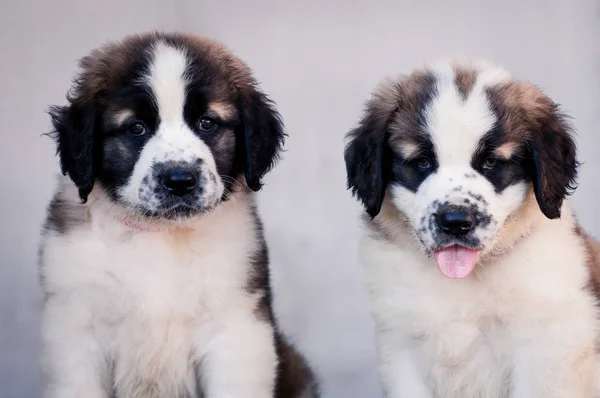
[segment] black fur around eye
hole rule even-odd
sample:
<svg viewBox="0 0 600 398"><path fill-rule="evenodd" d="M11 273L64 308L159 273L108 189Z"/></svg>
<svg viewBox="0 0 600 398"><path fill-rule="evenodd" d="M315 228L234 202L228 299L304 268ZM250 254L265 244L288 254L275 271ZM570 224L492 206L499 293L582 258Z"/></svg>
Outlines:
<svg viewBox="0 0 600 398"><path fill-rule="evenodd" d="M433 164L431 160L427 158L423 157L414 160L414 163L419 170L425 171L430 170L433 166Z"/></svg>
<svg viewBox="0 0 600 398"><path fill-rule="evenodd" d="M208 132L214 129L216 123L213 119L206 117L202 117L199 124L199 129L203 131Z"/></svg>
<svg viewBox="0 0 600 398"><path fill-rule="evenodd" d="M139 121L134 121L130 126L128 130L131 135L136 136L142 136L146 134L147 130L144 124L145 123L143 123Z"/></svg>
<svg viewBox="0 0 600 398"><path fill-rule="evenodd" d="M497 159L493 158L488 158L484 160L482 164L482 168L485 170L491 170L497 167L498 163L499 163Z"/></svg>

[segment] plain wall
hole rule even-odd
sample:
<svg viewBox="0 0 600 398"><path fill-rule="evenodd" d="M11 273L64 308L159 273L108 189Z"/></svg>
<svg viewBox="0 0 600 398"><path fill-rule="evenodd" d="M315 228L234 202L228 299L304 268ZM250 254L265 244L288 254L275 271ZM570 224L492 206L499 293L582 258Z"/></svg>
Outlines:
<svg viewBox="0 0 600 398"><path fill-rule="evenodd" d="M48 105L62 103L76 67L76 60L106 40L147 29L175 29L204 34L223 42L252 67L266 92L276 101L285 121L289 135L283 160L268 177L259 201L273 260L277 312L285 329L314 365L323 382L324 398L379 397L380 390L375 369L374 337L356 252L360 207L346 190L343 160L343 135L358 122L364 101L377 81L385 75L405 73L427 61L452 56L487 59L505 65L518 77L537 83L575 119L582 165L579 188L573 200L584 227L600 236L600 213L594 210L597 202L600 141L597 130L600 125L600 11L596 0L414 1L311 1L222 0L209 2L182 0L84 1L80 0L24 1L4 0L0 5L0 164L2 183L0 218L5 225L0 230L0 398L39 397L40 393L37 365L41 300L37 277L36 255L39 231L59 168L50 139L41 135L49 130Z"/></svg>

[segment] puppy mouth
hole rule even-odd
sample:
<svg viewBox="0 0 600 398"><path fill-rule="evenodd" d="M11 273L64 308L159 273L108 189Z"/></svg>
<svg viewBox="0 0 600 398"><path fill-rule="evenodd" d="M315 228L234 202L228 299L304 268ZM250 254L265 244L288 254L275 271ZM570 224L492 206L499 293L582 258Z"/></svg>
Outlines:
<svg viewBox="0 0 600 398"><path fill-rule="evenodd" d="M173 221L189 219L204 213L210 212L217 205L204 206L192 205L185 203L179 203L174 205L156 210L140 209L143 216L154 219L160 219Z"/></svg>
<svg viewBox="0 0 600 398"><path fill-rule="evenodd" d="M476 266L479 254L479 250L461 245L452 245L434 251L434 258L437 263L439 268L443 275L450 279L463 279L470 275Z"/></svg>

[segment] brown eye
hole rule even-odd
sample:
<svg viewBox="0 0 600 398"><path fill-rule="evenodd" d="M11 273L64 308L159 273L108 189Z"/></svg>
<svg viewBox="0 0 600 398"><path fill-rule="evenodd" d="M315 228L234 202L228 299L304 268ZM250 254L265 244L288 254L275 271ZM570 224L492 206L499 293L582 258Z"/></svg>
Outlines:
<svg viewBox="0 0 600 398"><path fill-rule="evenodd" d="M206 117L203 117L200 121L200 122L199 126L201 130L206 131L210 131L214 128L215 124L216 124L214 120Z"/></svg>
<svg viewBox="0 0 600 398"><path fill-rule="evenodd" d="M487 170L490 170L496 167L498 163L497 159L492 158L488 158L484 161L483 166L483 168Z"/></svg>
<svg viewBox="0 0 600 398"><path fill-rule="evenodd" d="M145 126L142 122L137 121L133 123L132 123L130 127L129 126L129 131L132 135L137 136L141 136L146 134L147 130Z"/></svg>
<svg viewBox="0 0 600 398"><path fill-rule="evenodd" d="M431 169L432 165L431 161L429 159L425 158L420 158L416 160L416 164L419 169L423 171L425 171Z"/></svg>

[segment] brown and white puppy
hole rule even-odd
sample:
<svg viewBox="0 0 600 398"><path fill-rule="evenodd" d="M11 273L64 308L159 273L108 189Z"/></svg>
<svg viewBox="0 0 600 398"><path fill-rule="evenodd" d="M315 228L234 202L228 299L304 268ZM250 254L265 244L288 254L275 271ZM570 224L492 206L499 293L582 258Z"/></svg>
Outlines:
<svg viewBox="0 0 600 398"><path fill-rule="evenodd" d="M566 197L574 188L577 171L576 149L571 130L557 104L531 84L514 79L505 69L481 62L460 64L449 62L415 71L410 75L384 81L372 96L360 125L350 132L345 155L349 187L364 204L369 217L364 218L365 235L360 250L377 330L380 375L388 398L588 398L597 396L598 289L598 245L580 229Z"/></svg>
<svg viewBox="0 0 600 398"><path fill-rule="evenodd" d="M49 210L41 247L41 270L46 296L43 327L45 396L49 398L154 398L317 397L316 385L309 367L278 329L272 310L267 248L252 192L260 189L262 176L273 166L284 139L283 123L270 100L260 91L247 66L215 41L178 34L155 33L129 37L96 50L81 60L82 73L77 77L67 105L50 109L63 174Z"/></svg>

